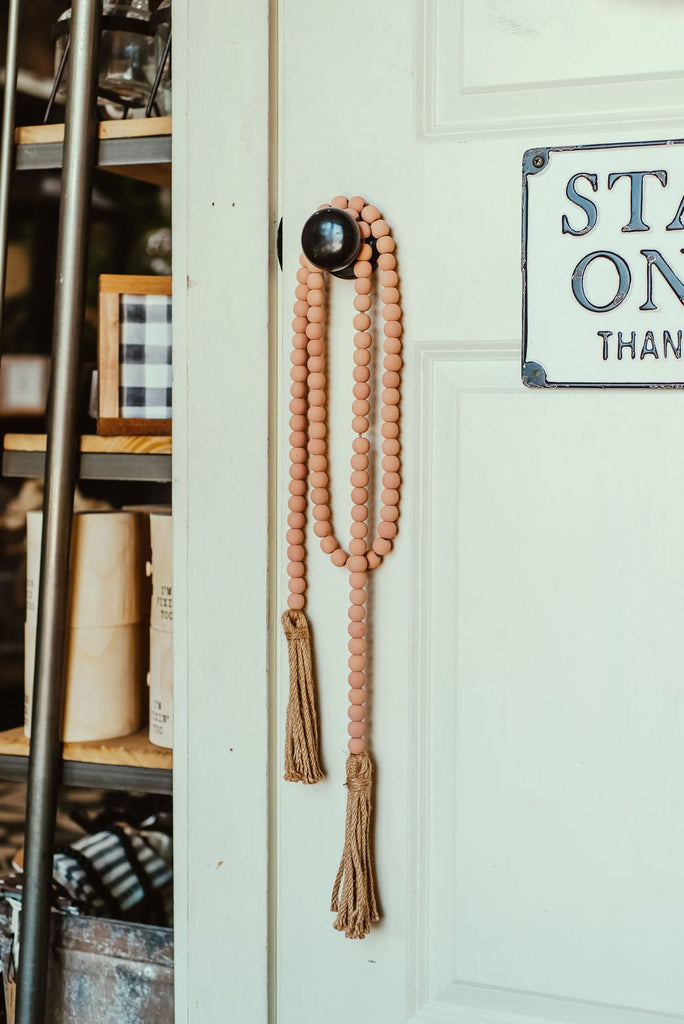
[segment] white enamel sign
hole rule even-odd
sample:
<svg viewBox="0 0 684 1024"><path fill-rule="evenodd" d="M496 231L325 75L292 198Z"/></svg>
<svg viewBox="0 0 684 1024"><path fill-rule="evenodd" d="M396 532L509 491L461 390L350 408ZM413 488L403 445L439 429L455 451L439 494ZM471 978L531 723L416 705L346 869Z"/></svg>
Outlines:
<svg viewBox="0 0 684 1024"><path fill-rule="evenodd" d="M679 140L671 142L528 150L523 159L523 330L522 381L529 386L621 387L684 386L682 347L684 328L684 143Z"/></svg>

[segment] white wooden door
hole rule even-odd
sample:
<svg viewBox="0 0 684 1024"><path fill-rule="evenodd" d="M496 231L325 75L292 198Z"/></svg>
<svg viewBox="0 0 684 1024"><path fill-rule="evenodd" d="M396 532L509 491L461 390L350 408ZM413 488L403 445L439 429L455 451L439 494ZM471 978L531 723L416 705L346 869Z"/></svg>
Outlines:
<svg viewBox="0 0 684 1024"><path fill-rule="evenodd" d="M684 133L683 8L667 0L355 0L280 0L280 193L285 235L279 352L279 522L286 516L290 324L301 227L311 211L338 194L362 195L381 209L397 238L404 314L403 499L399 539L373 582L372 748L376 763L375 846L382 921L363 942L335 933L327 904L342 845L345 806L347 581L311 541L309 614L315 633L326 780L313 788L274 780L275 1017L280 1024L385 1024L524 1020L599 1022L684 1019L684 689L681 621L684 608L684 535L679 524L684 493L681 393L532 392L520 385L520 214L522 153L529 147L678 137ZM352 287L336 282L332 310L332 469L339 524L347 517ZM278 638L277 702L284 709L288 681L284 643ZM278 608L286 606L283 546L277 566Z"/></svg>

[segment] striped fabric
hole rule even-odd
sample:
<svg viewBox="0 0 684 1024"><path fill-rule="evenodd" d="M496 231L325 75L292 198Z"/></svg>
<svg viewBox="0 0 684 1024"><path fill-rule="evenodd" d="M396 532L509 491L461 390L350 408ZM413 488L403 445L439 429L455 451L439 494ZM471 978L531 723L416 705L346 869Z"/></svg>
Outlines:
<svg viewBox="0 0 684 1024"><path fill-rule="evenodd" d="M172 354L171 297L162 295L122 295L120 302L120 324L121 328L119 401L121 418L168 419L172 417Z"/></svg>

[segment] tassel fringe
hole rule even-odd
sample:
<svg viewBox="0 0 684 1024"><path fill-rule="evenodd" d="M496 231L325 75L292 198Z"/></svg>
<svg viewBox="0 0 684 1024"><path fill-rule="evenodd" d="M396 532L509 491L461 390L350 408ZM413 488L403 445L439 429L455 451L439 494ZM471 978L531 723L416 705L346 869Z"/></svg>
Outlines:
<svg viewBox="0 0 684 1024"><path fill-rule="evenodd" d="M331 910L337 913L334 928L344 932L347 938L364 938L369 931L372 923L379 920L375 891L370 844L370 831L372 806L371 797L373 765L370 756L365 753L349 755L346 766L348 791L344 848L332 895Z"/></svg>
<svg viewBox="0 0 684 1024"><path fill-rule="evenodd" d="M288 645L290 680L289 696L286 717L285 758L284 778L288 781L300 781L313 785L325 776L320 765L318 718L315 697L315 686L313 676L309 628L304 612L288 609L281 618Z"/></svg>

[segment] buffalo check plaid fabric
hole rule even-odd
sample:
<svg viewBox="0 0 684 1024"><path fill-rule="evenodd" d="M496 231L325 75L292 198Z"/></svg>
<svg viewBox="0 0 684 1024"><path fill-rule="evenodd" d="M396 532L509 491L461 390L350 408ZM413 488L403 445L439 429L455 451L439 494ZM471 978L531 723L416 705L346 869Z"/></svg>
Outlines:
<svg viewBox="0 0 684 1024"><path fill-rule="evenodd" d="M120 322L121 328L119 401L121 418L168 419L172 416L172 354L171 297L163 295L122 295L120 303Z"/></svg>

